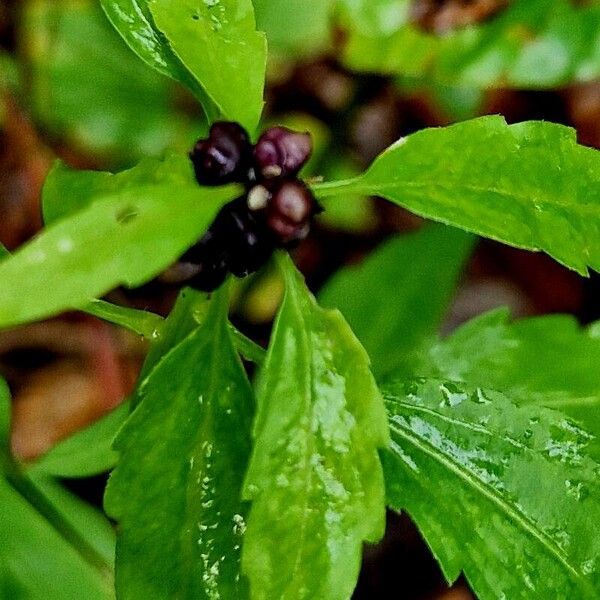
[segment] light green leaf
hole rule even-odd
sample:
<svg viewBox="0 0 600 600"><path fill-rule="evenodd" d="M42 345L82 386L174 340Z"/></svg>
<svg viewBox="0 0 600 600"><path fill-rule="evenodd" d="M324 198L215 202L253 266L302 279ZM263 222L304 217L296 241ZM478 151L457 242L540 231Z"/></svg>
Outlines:
<svg viewBox="0 0 600 600"><path fill-rule="evenodd" d="M0 565L10 573L11 579L27 600L82 600L108 600L112 597L110 572L99 570L85 559L31 504L4 479L0 476L0 505L2 509L0 520Z"/></svg>
<svg viewBox="0 0 600 600"><path fill-rule="evenodd" d="M117 590L121 597L131 599L184 599L245 598L246 585L238 570L246 507L239 496L250 450L250 432L253 407L252 391L234 349L227 327L227 301L223 294L217 294L201 327L197 328L157 364L138 391L141 401L118 437L115 446L122 457L110 480L105 499L107 511L120 522L117 549Z"/></svg>
<svg viewBox="0 0 600 600"><path fill-rule="evenodd" d="M30 466L29 472L46 474L58 477L69 478L87 477L108 471L117 464L118 455L112 448L113 441L120 428L127 418L130 410L130 402L125 402L108 414L88 427L60 442Z"/></svg>
<svg viewBox="0 0 600 600"><path fill-rule="evenodd" d="M11 415L11 398L9 389L4 379L0 377L0 455L4 454L8 455L9 451L9 435Z"/></svg>
<svg viewBox="0 0 600 600"><path fill-rule="evenodd" d="M34 474L29 474L30 480L53 508L74 530L78 531L82 538L104 561L107 566L114 565L116 537L113 527L105 515L95 507L82 500L53 479L44 475ZM106 576L111 576L110 571Z"/></svg>
<svg viewBox="0 0 600 600"><path fill-rule="evenodd" d="M582 423L589 430L600 438L600 372L597 367L600 363L600 337L594 334L594 327L582 329L573 317L565 315L546 316L510 322L508 310L496 310L475 319L462 326L446 339L434 341L423 346L422 352L415 352L411 374L463 381L471 385L509 391L516 398L557 409Z"/></svg>
<svg viewBox="0 0 600 600"><path fill-rule="evenodd" d="M56 137L90 154L109 156L113 164L131 163L143 156L160 154L168 147L177 147L184 151L191 145L193 121L182 112L175 109L176 91L172 82L149 69L132 54L107 21L96 0L40 0L25 3L23 17L18 21L21 27L20 35L25 56L24 71L27 75L27 97L37 122Z"/></svg>
<svg viewBox="0 0 600 600"><path fill-rule="evenodd" d="M547 0L515 0L488 21L438 35L429 33L410 22L411 0L340 0L341 12L340 23L347 35L342 57L346 65L355 70L422 77L446 84L483 87L551 88L575 81L588 81L600 76L599 34L600 30L600 7L595 3L577 8L568 0L555 0L550 11Z"/></svg>
<svg viewBox="0 0 600 600"><path fill-rule="evenodd" d="M600 271L600 152L577 144L575 130L551 123L532 121L508 126L501 116L488 116L443 128L426 129L400 140L380 155L362 176L345 182L318 184L313 187L319 197L357 192L382 196L417 214L521 248L544 251L561 263L585 275L589 266Z"/></svg>
<svg viewBox="0 0 600 600"><path fill-rule="evenodd" d="M254 5L258 29L266 32L270 51L285 56L290 56L295 58L302 57L321 51L329 44L330 36L330 15L335 0L295 0L284 2L277 0L254 0Z"/></svg>
<svg viewBox="0 0 600 600"><path fill-rule="evenodd" d="M99 197L126 190L137 189L144 186L170 184L175 188L194 186L191 162L183 155L172 153L162 159L148 158L143 159L134 167L114 174L106 171L88 171L72 169L60 160L55 162L44 183L42 194L42 206L44 223L48 225L61 218L85 208Z"/></svg>
<svg viewBox="0 0 600 600"><path fill-rule="evenodd" d="M480 600L515 599L596 599L600 590L600 537L597 526L600 516L600 465L591 458L588 448L592 436L569 421L560 413L536 406L515 406L510 395L446 381L422 379L407 383L394 383L383 389L389 414L393 446L383 455L388 499L393 509L406 511L418 526L439 562L448 581L455 581L462 570Z"/></svg>
<svg viewBox="0 0 600 600"><path fill-rule="evenodd" d="M149 9L149 0L99 0L102 8L114 27L133 51L149 65L161 73L183 84L195 94L201 102L209 120L215 117L214 107L208 100L192 75L172 51L165 37L156 27Z"/></svg>
<svg viewBox="0 0 600 600"><path fill-rule="evenodd" d="M266 40L264 34L256 31L253 8L251 0L180 0L175 3L170 0L151 0L148 4L157 27L164 33L174 53L187 68L219 111L220 116L228 120L240 122L252 133L256 127L262 113L266 60Z"/></svg>
<svg viewBox="0 0 600 600"><path fill-rule="evenodd" d="M115 193L101 193L79 211L53 223L38 236L0 264L0 326L5 327L53 315L65 309L85 306L90 300L121 284L134 287L147 281L171 264L203 234L221 206L235 196L235 188L230 186L210 189L198 187L189 174L189 181L181 180L176 187L169 179L163 183L126 187ZM63 194L78 193L74 186L63 186Z"/></svg>
<svg viewBox="0 0 600 600"><path fill-rule="evenodd" d="M164 321L160 316L154 313L117 305L101 300L94 299L83 308L86 313L90 314L109 322L128 329L148 339L152 339L158 336Z"/></svg>
<svg viewBox="0 0 600 600"><path fill-rule="evenodd" d="M357 266L346 267L334 275L318 295L322 305L339 309L369 354L375 373L380 376L403 365L406 356L437 330L455 288L461 269L473 246L474 238L456 229L437 225L426 227L416 233L395 237L385 243Z"/></svg>
<svg viewBox="0 0 600 600"><path fill-rule="evenodd" d="M339 313L319 308L289 259L282 257L287 292L277 318L266 360L260 373L257 395L258 409L254 430L255 445L244 488L246 497L253 500L243 552L243 567L250 580L253 599L304 599L325 598L332 600L349 598L356 584L363 540L377 541L383 532L384 520L382 475L377 449L387 444L387 431L381 398L370 371L366 354Z"/></svg>

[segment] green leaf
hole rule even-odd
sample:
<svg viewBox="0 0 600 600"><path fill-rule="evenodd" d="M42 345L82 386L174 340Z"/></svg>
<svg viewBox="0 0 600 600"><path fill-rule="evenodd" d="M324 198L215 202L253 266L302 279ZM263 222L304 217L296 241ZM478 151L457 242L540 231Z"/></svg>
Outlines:
<svg viewBox="0 0 600 600"><path fill-rule="evenodd" d="M101 196L128 190L134 190L147 185L162 185L171 184L174 188L194 186L194 180L190 161L182 155L171 153L162 159L148 158L143 159L134 167L114 174L106 171L84 171L71 168L60 160L55 162L44 183L42 194L42 206L44 221L46 225L85 208Z"/></svg>
<svg viewBox="0 0 600 600"><path fill-rule="evenodd" d="M250 450L250 431L253 406L252 391L234 349L227 327L227 301L223 294L217 294L201 327L197 328L158 363L140 389L141 401L118 437L115 446L122 457L110 480L105 499L107 511L120 522L117 549L117 590L121 597L130 599L245 598L246 585L239 572L240 548L245 527L246 507L239 496Z"/></svg>
<svg viewBox="0 0 600 600"><path fill-rule="evenodd" d="M158 155L168 147L177 147L184 151L191 145L193 121L182 112L175 109L176 91L172 82L149 69L132 54L107 21L95 0L39 0L25 3L23 17L19 20L25 57L24 66L28 81L27 95L36 121L46 130L87 153L109 155L113 164L131 163L145 155Z"/></svg>
<svg viewBox="0 0 600 600"><path fill-rule="evenodd" d="M319 299L323 305L339 309L369 354L375 373L380 375L401 367L407 354L436 332L453 293L463 265L473 246L473 237L453 228L437 225L426 227L416 233L395 237L385 243L357 266L346 267L335 274L320 292Z"/></svg>
<svg viewBox="0 0 600 600"><path fill-rule="evenodd" d="M243 569L250 578L253 599L285 598L290 599L326 598L332 600L349 598L356 584L363 540L376 541L383 534L384 520L383 482L377 449L387 444L387 430L381 398L369 369L368 358L339 312L320 309L287 257L282 261L286 282L286 294L277 318L266 360L260 373L257 395L258 410L254 428L255 445L245 484L245 496L253 501L243 551Z"/></svg>
<svg viewBox="0 0 600 600"><path fill-rule="evenodd" d="M159 315L151 312L115 305L105 301L94 299L82 309L87 313L95 316L109 322L128 329L148 339L152 339L158 336L164 321Z"/></svg>
<svg viewBox="0 0 600 600"><path fill-rule="evenodd" d="M10 420L11 418L11 398L9 389L4 379L0 377L0 455L3 454L8 455L9 451Z"/></svg>
<svg viewBox="0 0 600 600"><path fill-rule="evenodd" d="M453 382L423 379L407 383L393 383L383 389L389 413L392 445L383 457L388 499L393 509L406 511L417 524L440 564L448 581L455 581L462 570L479 599L597 598L600 587L600 538L596 524L600 518L600 464L592 459L588 447L592 436L569 421L560 413L536 406L515 406L512 396Z"/></svg>
<svg viewBox="0 0 600 600"><path fill-rule="evenodd" d="M188 180L182 180L176 187L169 179L163 183L126 187L115 193L101 193L79 211L53 223L38 236L0 264L0 326L5 327L49 316L68 308L82 307L90 300L121 284L134 287L147 281L171 264L206 230L219 208L235 195L235 188L229 186L211 189L199 187L193 180L190 172ZM63 186L64 195L78 194L74 186Z"/></svg>
<svg viewBox="0 0 600 600"><path fill-rule="evenodd" d="M60 442L30 466L29 472L38 473L66 478L88 477L109 471L117 464L118 455L112 448L112 444L116 435L128 416L131 407L129 402L124 402L111 412L88 427Z"/></svg>
<svg viewBox="0 0 600 600"><path fill-rule="evenodd" d="M321 51L328 45L330 36L330 15L335 0L295 0L285 3L278 0L254 0L254 5L258 29L266 32L270 51L286 56L290 55L295 58L302 57Z"/></svg>
<svg viewBox="0 0 600 600"><path fill-rule="evenodd" d="M432 342L423 347L423 351L415 354L415 361L411 366L411 374L463 381L471 385L509 391L516 398L557 409L582 423L589 430L600 438L600 372L594 366L600 363L600 339L593 326L582 329L573 317L565 315L546 316L510 322L508 309L490 312L465 324L446 339Z"/></svg>
<svg viewBox="0 0 600 600"><path fill-rule="evenodd" d="M2 509L2 517L0 521L0 564L6 567L27 600L82 600L107 600L111 597L109 577L95 569L55 530L43 516L39 513L13 488L0 476L0 505Z"/></svg>
<svg viewBox="0 0 600 600"><path fill-rule="evenodd" d="M264 34L256 31L253 8L251 0L180 0L175 3L170 0L152 0L148 5L157 27L164 33L174 53L186 67L219 110L220 116L228 120L241 122L251 133L256 127L262 111L266 61L266 40Z"/></svg>
<svg viewBox="0 0 600 600"><path fill-rule="evenodd" d="M596 3L583 7L576 7L568 0L555 0L550 11L546 0L515 0L487 22L436 35L428 33L410 21L411 2L407 0L341 0L341 25L347 33L343 56L345 64L355 70L422 77L447 84L482 87L552 88L573 82L591 80L600 76L600 54L598 50L597 33L600 28L600 7Z"/></svg>
<svg viewBox="0 0 600 600"><path fill-rule="evenodd" d="M501 116L488 116L443 128L426 129L400 140L380 155L362 176L348 181L314 185L318 197L358 192L382 196L419 215L449 224L523 249L544 251L561 263L585 275L589 264L597 272L600 268L600 152L577 144L575 130L551 123L532 121L508 126Z"/></svg>
<svg viewBox="0 0 600 600"><path fill-rule="evenodd" d="M164 36L156 27L149 8L149 0L100 0L100 4L111 23L127 44L141 59L159 72L183 84L195 94L201 102L208 118L212 119L215 115L214 109L193 77L173 52Z"/></svg>
<svg viewBox="0 0 600 600"><path fill-rule="evenodd" d="M104 561L107 566L112 566L114 562L115 548L115 533L111 524L104 514L97 509L69 491L55 480L44 475L30 474L31 481L49 503L73 529L77 531L85 541ZM106 576L111 576L110 571Z"/></svg>

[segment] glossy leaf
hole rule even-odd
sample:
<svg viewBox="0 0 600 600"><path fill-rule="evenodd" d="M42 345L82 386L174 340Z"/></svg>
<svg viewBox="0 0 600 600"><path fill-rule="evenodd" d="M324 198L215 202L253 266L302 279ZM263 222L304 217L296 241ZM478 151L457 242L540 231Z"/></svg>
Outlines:
<svg viewBox="0 0 600 600"><path fill-rule="evenodd" d="M206 100L202 91L193 77L173 52L163 34L156 27L149 6L149 0L99 0L102 8L114 27L133 51L149 65L161 73L170 77L186 86L202 100ZM209 117L214 116L213 107L207 102L203 102L203 106Z"/></svg>
<svg viewBox="0 0 600 600"><path fill-rule="evenodd" d="M439 221L521 248L544 251L563 264L583 274L587 274L587 266L600 271L600 152L577 144L574 130L552 123L532 121L508 126L501 116L488 116L443 128L426 129L400 140L380 155L362 176L348 181L314 185L315 192L321 197L358 192L384 197L419 215Z"/></svg>
<svg viewBox="0 0 600 600"><path fill-rule="evenodd" d="M253 599L289 598L298 599L326 598L332 600L350 598L358 574L363 540L376 541L382 535L384 523L382 476L377 449L387 444L387 431L381 398L370 373L366 354L339 313L319 308L289 259L281 257L286 279L286 294L277 318L266 360L260 373L257 395L258 409L254 429L255 445L245 484L245 496L253 501L243 551L243 567L250 580Z"/></svg>
<svg viewBox="0 0 600 600"><path fill-rule="evenodd" d="M396 237L386 242L357 266L346 267L334 275L319 294L319 300L325 306L339 309L369 354L375 373L380 375L402 366L406 356L437 330L454 290L463 265L473 246L474 238L458 230L442 226L428 226L416 233Z"/></svg>
<svg viewBox="0 0 600 600"><path fill-rule="evenodd" d="M112 448L112 444L117 433L129 415L130 403L125 402L104 417L91 425L60 442L30 466L30 471L63 478L71 478L88 477L109 471L117 464L118 454Z"/></svg>
<svg viewBox="0 0 600 600"><path fill-rule="evenodd" d="M257 125L262 111L266 61L266 42L264 34L256 31L252 0L180 0L174 4L171 0L152 0L148 5L157 27L164 33L174 53L186 67L218 109L221 117L242 123L251 133Z"/></svg>
<svg viewBox="0 0 600 600"><path fill-rule="evenodd" d="M133 55L105 18L96 0L63 1L40 0L24 3L20 35L25 56L24 71L27 75L27 97L37 123L54 136L87 153L109 157L113 164L131 163L143 156L161 154L167 147L185 150L192 144L192 120L175 107L176 88L172 82L149 69Z"/></svg>
<svg viewBox="0 0 600 600"><path fill-rule="evenodd" d="M398 382L383 388L389 414L392 446L384 455L384 465L388 500L393 508L406 511L417 524L440 564L448 581L455 581L462 570L479 599L597 598L600 587L600 539L596 525L600 517L600 464L591 458L588 449L592 436L569 421L560 413L536 406L515 406L512 396L453 382L423 379L407 383Z"/></svg>
<svg viewBox="0 0 600 600"><path fill-rule="evenodd" d="M452 85L475 86L485 88L494 87L541 88L561 86L574 81L588 81L600 76L600 53L598 49L598 32L600 28L600 6L594 4L576 7L568 0L555 0L550 11L546 0L513 0L508 7L484 22L437 35L426 31L411 21L411 2L407 0L340 0L342 26L347 32L343 54L346 65L355 70L421 77Z"/></svg>
<svg viewBox="0 0 600 600"><path fill-rule="evenodd" d="M294 0L284 3L279 0L254 0L254 5L258 29L266 33L269 44L269 51L279 55L297 58L306 56L322 50L328 45L330 36L330 18L334 2L333 0Z"/></svg>
<svg viewBox="0 0 600 600"><path fill-rule="evenodd" d="M245 525L246 508L239 497L250 449L250 431L253 406L252 392L229 336L226 319L228 305L223 294L214 297L205 321L161 360L144 381L139 391L141 401L117 438L115 447L122 457L110 480L105 499L107 511L119 522L116 577L118 595L127 599L216 598L245 598L246 585L239 572L239 556Z"/></svg>
<svg viewBox="0 0 600 600"><path fill-rule="evenodd" d="M104 193L83 199L91 202L75 213L54 223L8 259L0 262L0 326L5 327L53 315L65 309L83 306L91 299L121 284L133 287L148 281L172 263L204 233L220 207L235 195L235 188L225 187L212 189L200 188L193 180L190 172L189 181L181 181L176 188L171 180L132 187L124 187L115 193ZM63 186L64 195L77 194L76 186Z"/></svg>
<svg viewBox="0 0 600 600"><path fill-rule="evenodd" d="M508 310L498 310L486 314L462 326L446 339L427 344L423 352L415 354L415 362L411 367L413 374L448 378L477 386L510 391L515 398L557 409L582 423L600 439L600 373L596 366L600 363L600 336L595 325L582 329L573 317L565 315L546 316L510 322Z"/></svg>

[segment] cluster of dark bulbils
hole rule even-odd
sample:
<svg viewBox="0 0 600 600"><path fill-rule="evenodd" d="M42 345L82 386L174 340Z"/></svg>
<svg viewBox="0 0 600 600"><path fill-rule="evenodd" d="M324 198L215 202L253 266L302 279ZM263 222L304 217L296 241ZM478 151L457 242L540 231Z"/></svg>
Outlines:
<svg viewBox="0 0 600 600"><path fill-rule="evenodd" d="M231 122L217 122L212 125L207 139L200 139L189 154L199 185L214 186L238 182L245 186L245 194L222 207L204 237L182 256L177 266L179 273L184 275L187 285L207 292L218 288L229 272L240 278L256 271L265 264L276 248L291 248L307 236L313 217L321 209L307 186L296 176L313 151L310 134L295 132L283 127L274 127L265 131L253 146L248 135L239 124Z"/></svg>

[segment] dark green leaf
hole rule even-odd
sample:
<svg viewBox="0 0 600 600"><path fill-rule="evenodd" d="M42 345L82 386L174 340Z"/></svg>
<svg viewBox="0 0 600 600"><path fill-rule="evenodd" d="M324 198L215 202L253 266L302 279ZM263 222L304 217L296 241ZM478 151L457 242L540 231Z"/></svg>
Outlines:
<svg viewBox="0 0 600 600"><path fill-rule="evenodd" d="M264 34L256 32L252 0L180 0L175 3L170 0L153 0L148 5L157 26L166 36L173 51L194 77L219 111L221 117L242 123L251 133L257 125L262 111L266 61L266 42Z"/></svg>
<svg viewBox="0 0 600 600"><path fill-rule="evenodd" d="M245 527L245 506L239 496L250 449L250 431L253 406L252 392L230 338L227 326L227 302L222 294L214 295L209 312L201 327L197 328L157 364L138 391L141 401L118 437L115 446L122 456L110 480L105 499L108 512L120 522L117 549L117 588L121 597L132 599L154 599L245 598L246 585L239 572L240 548Z"/></svg>
<svg viewBox="0 0 600 600"><path fill-rule="evenodd" d="M182 113L175 110L175 87L172 82L149 69L132 54L107 21L95 0L66 1L41 0L26 3L21 25L28 86L27 93L35 118L44 129L89 153L109 155L115 163L130 163L146 155L159 155L165 148L177 146L184 152L191 143L192 120Z"/></svg>
<svg viewBox="0 0 600 600"><path fill-rule="evenodd" d="M78 432L56 445L46 454L31 465L30 471L59 477L72 478L93 476L108 471L116 465L118 456L111 446L117 433L122 425L126 420L130 410L130 402L125 402L107 415L88 427Z"/></svg>
<svg viewBox="0 0 600 600"><path fill-rule="evenodd" d="M596 599L600 588L600 539L597 526L600 516L600 465L591 458L588 447L592 437L558 413L538 406L515 406L510 396L466 385L436 380L418 380L413 382L391 384L383 390L389 412L392 446L384 455L384 464L388 501L397 510L405 510L417 524L441 565L448 581L455 581L462 570L479 599Z"/></svg>
<svg viewBox="0 0 600 600"><path fill-rule="evenodd" d="M429 78L446 84L485 87L543 88L559 86L574 81L592 80L600 75L600 56L596 35L600 27L600 6L594 4L577 8L568 0L555 0L550 11L547 0L514 0L489 21L438 35L429 33L410 22L411 0L341 0L342 14L341 23L347 34L343 52L345 64L354 69Z"/></svg>
<svg viewBox="0 0 600 600"><path fill-rule="evenodd" d="M442 128L427 129L400 140L381 154L363 175L353 180L315 185L314 189L320 197L357 192L382 196L422 216L453 225L520 248L545 251L558 261L582 274L587 274L587 266L600 271L600 152L577 144L575 130L551 123L531 121L508 126L501 116L489 116Z"/></svg>
<svg viewBox="0 0 600 600"><path fill-rule="evenodd" d="M412 374L464 381L471 385L507 391L516 398L558 409L578 421L600 438L600 371L596 367L600 362L600 337L596 327L582 329L572 316L556 315L527 319L510 323L508 310L498 310L486 314L462 326L448 338L426 345L423 351L415 354L415 363L410 366Z"/></svg>
<svg viewBox="0 0 600 600"><path fill-rule="evenodd" d="M320 293L319 298L322 304L339 309L369 354L375 373L380 375L402 366L406 355L410 353L427 338L436 332L454 290L462 267L473 246L474 238L458 230L442 226L429 226L416 233L394 238L385 243L358 266L345 268L335 274Z"/></svg>
<svg viewBox="0 0 600 600"><path fill-rule="evenodd" d="M132 287L146 282L168 266L202 235L220 207L235 195L235 187L200 188L193 180L190 172L188 181L181 180L176 187L172 181L123 188L115 193L101 193L79 211L52 224L8 259L0 262L0 326L4 327L53 315L65 309L85 306L92 298L103 294L120 284ZM76 186L66 185L62 187L65 196L79 194ZM94 177L84 174L83 179Z"/></svg>
<svg viewBox="0 0 600 600"><path fill-rule="evenodd" d="M243 567L251 582L252 598L269 600L275 598L304 599L325 598L332 600L349 598L356 584L363 540L376 541L383 532L384 520L382 475L377 449L387 444L387 431L381 398L370 371L366 354L339 313L320 309L288 258L282 259L286 282L286 294L278 316L266 360L260 373L257 396L258 410L254 429L255 445L245 485L245 495L253 501L243 550Z"/></svg>

